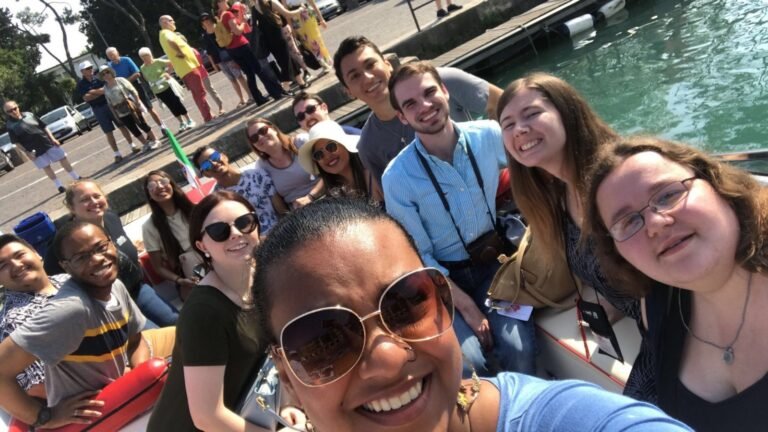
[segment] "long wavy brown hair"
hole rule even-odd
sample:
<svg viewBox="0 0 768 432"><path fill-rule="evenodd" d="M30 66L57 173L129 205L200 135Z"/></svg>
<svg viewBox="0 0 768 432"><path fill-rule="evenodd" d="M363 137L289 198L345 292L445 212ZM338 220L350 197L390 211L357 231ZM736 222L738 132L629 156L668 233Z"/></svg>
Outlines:
<svg viewBox="0 0 768 432"><path fill-rule="evenodd" d="M601 266L614 287L619 287L629 295L640 297L648 293L654 282L634 267L620 255L599 213L596 197L598 189L608 175L632 155L648 151L657 153L666 159L692 169L697 177L708 182L735 212L739 222L740 234L735 257L737 263L750 272L766 272L768 268L768 248L765 240L768 235L768 191L763 187L748 173L724 162L719 161L699 150L684 144L648 136L639 136L617 140L604 146L598 154L592 170L589 174L586 198L584 233L592 236L595 240L596 250Z"/></svg>
<svg viewBox="0 0 768 432"><path fill-rule="evenodd" d="M259 117L248 120L246 124L246 136L247 134L247 129L253 125L259 123L265 124L276 131L278 139L284 151L288 152L295 156L298 155L298 150L294 142L294 137L284 133L280 128L270 121L264 118ZM269 160L269 155L257 149L254 143L251 142L248 136L246 138L252 150L261 158L265 160Z"/></svg>
<svg viewBox="0 0 768 432"><path fill-rule="evenodd" d="M585 175L599 148L605 143L618 137L617 133L598 117L577 90L561 79L546 73L533 73L514 81L506 88L499 100L496 112L500 115L505 107L524 89L531 89L536 91L554 105L560 115L566 136L564 161L566 172L573 176L572 182L579 197L584 197L586 192ZM568 216L564 210L565 194L565 184L541 168L524 166L508 154L508 162L513 196L516 203L528 222L534 236L552 256L565 251L563 240L563 218Z"/></svg>

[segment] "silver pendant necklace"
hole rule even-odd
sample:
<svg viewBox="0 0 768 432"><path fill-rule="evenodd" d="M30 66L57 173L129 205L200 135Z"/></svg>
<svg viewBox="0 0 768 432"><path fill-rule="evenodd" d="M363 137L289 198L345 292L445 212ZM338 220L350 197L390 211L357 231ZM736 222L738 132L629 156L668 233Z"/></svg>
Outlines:
<svg viewBox="0 0 768 432"><path fill-rule="evenodd" d="M750 272L747 288L747 293L742 311L740 324L732 341L726 346L722 346L701 338L692 331L687 324L683 316L680 298L680 290L678 290L678 308L682 324L688 333L695 339L703 343L719 349L723 351L722 357L724 362L728 365L731 365L735 359L735 353L733 347L740 335L746 320L746 314L750 296L753 273Z"/></svg>

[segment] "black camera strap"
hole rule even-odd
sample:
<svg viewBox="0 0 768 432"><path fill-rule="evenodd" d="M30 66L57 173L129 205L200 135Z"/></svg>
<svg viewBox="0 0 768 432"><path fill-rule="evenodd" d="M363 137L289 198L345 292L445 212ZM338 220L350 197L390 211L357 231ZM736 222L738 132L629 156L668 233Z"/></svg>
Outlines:
<svg viewBox="0 0 768 432"><path fill-rule="evenodd" d="M469 253L466 241L464 240L457 223L452 213L444 192L440 186L430 166L428 161L416 147L415 151L420 162L424 168L444 207L450 218L458 236L465 250ZM468 145L464 147L469 158L477 182L483 195L487 210L487 213L491 221L492 227L497 228L496 222L492 215L489 205L485 196L484 185L483 180L471 149Z"/></svg>

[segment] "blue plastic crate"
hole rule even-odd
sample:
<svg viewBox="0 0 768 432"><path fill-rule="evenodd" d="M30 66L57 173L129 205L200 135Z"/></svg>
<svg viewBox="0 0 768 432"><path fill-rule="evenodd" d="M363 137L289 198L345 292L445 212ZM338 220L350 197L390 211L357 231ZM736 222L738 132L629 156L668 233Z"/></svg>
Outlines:
<svg viewBox="0 0 768 432"><path fill-rule="evenodd" d="M28 242L36 249L41 256L45 256L48 247L56 232L56 228L53 222L45 212L38 212L24 219L14 227L14 233Z"/></svg>

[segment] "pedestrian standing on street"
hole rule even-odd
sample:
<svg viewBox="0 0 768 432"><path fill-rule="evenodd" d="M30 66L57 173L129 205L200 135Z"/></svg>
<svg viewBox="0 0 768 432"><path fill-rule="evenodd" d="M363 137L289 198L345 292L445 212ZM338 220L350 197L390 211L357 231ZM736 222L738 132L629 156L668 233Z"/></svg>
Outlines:
<svg viewBox="0 0 768 432"><path fill-rule="evenodd" d="M76 180L81 179L69 162L60 142L54 137L43 121L31 112L21 112L18 104L12 100L8 100L3 107L4 111L7 115L6 127L11 141L19 146L38 169L42 169L54 183L60 193L64 192L65 188L51 167L52 163L57 162L66 170L72 179Z"/></svg>
<svg viewBox="0 0 768 432"><path fill-rule="evenodd" d="M99 77L105 81L105 94L109 106L113 113L131 132L143 145L143 151L148 151L156 149L160 144L153 132L144 119L142 114L143 108L134 87L126 79L115 76L115 71L106 65L101 65L99 72ZM142 130L146 135L142 134Z"/></svg>
<svg viewBox="0 0 768 432"><path fill-rule="evenodd" d="M446 0L447 5L447 9L442 9L442 0L434 0L437 7L437 19L443 18L447 16L452 12L462 9L463 6L459 5L452 4L450 0Z"/></svg>
<svg viewBox="0 0 768 432"><path fill-rule="evenodd" d="M222 71L233 87L240 101L237 108L244 106L247 102L243 95L248 95L248 89L246 80L239 66L229 55L226 49L223 49L218 46L215 36L215 22L212 16L207 13L203 13L200 17L201 25L204 31L202 35L204 46L210 60L214 67Z"/></svg>
<svg viewBox="0 0 768 432"><path fill-rule="evenodd" d="M219 116L224 114L225 110L223 106L223 101L219 94L213 86L210 79L208 72L205 67L202 57L199 51L193 48L193 51L199 64L198 69L199 72L203 81L203 83L208 95L209 95L213 98L217 105L219 110L218 114Z"/></svg>
<svg viewBox="0 0 768 432"><path fill-rule="evenodd" d="M304 72L299 64L292 60L288 47L282 33L282 26L286 18L297 17L301 11L289 11L277 0L254 0L251 6L251 20L253 27L260 29L264 43L278 64L280 71L279 77L285 89L289 89L291 82L295 82L303 90L309 86L304 79Z"/></svg>
<svg viewBox="0 0 768 432"><path fill-rule="evenodd" d="M94 66L90 61L86 60L80 63L79 68L81 72L82 78L77 84L76 89L83 99L88 102L102 130L106 135L109 146L114 151L115 163L119 163L123 158L117 146L114 135L115 125L119 128L134 153L141 151L133 142L131 136L128 131L113 115L108 106L104 93L104 82L94 76Z"/></svg>
<svg viewBox="0 0 768 432"><path fill-rule="evenodd" d="M115 72L117 77L121 77L126 79L131 82L139 95L140 99L155 122L158 126L162 127L162 122L158 114L152 104L150 98L145 89L142 82L140 70L135 63L130 57L120 57L118 50L114 47L109 47L106 51L106 57L110 60L109 65Z"/></svg>
<svg viewBox="0 0 768 432"><path fill-rule="evenodd" d="M143 62L140 69L142 74L150 85L151 89L157 98L161 100L169 109L179 122L179 132L182 132L190 128L195 126L195 122L189 117L187 110L182 101L171 86L171 81L174 78L168 73L167 69L171 62L165 59L155 59L150 49L146 47L142 47L138 53Z"/></svg>
<svg viewBox="0 0 768 432"><path fill-rule="evenodd" d="M282 0L283 4L288 8L292 10L298 9L301 13L297 16L291 18L291 24L297 38L302 45L315 56L325 72L331 71L331 57L320 32L320 28L327 29L327 24L317 6L314 0Z"/></svg>
<svg viewBox="0 0 768 432"><path fill-rule="evenodd" d="M199 64L191 48L184 39L179 34L175 33L176 28L174 19L168 15L164 15L159 18L159 22L161 29L159 36L159 40L162 48L170 61L176 73L184 82L191 92L194 100L205 122L211 121L213 117L207 101L203 81L198 68Z"/></svg>
<svg viewBox="0 0 768 432"><path fill-rule="evenodd" d="M231 35L231 41L226 47L231 58L239 65L246 76L247 81L252 97L259 106L269 101L260 91L257 86L256 75L261 80L270 96L277 100L283 97L283 89L274 72L265 61L261 61L253 51L256 47L251 46L247 37L253 30L247 22L243 13L244 7L240 9L236 8L230 10L229 0L215 0L219 21Z"/></svg>

